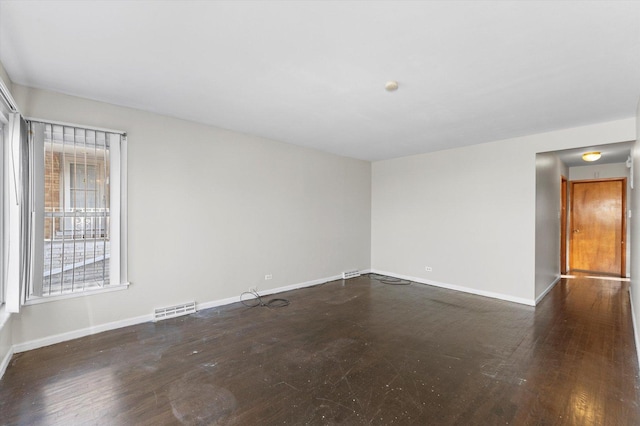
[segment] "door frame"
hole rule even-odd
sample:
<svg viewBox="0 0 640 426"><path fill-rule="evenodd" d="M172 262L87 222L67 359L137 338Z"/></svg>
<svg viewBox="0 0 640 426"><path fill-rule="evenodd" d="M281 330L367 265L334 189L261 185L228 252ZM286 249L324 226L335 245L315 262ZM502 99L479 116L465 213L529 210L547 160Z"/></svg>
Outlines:
<svg viewBox="0 0 640 426"><path fill-rule="evenodd" d="M627 230L626 232L627 225L626 221L627 217L627 177L615 177L613 178L589 179L570 181L570 189L569 193L570 205L569 226L573 228L574 202L573 193L574 193L573 189L574 183L584 183L612 181L622 181L622 191L621 222L621 268L619 276L622 277L626 277L626 242ZM573 247L569 243L569 261L572 257L571 254ZM572 270L572 266L570 263L568 270Z"/></svg>
<svg viewBox="0 0 640 426"><path fill-rule="evenodd" d="M568 247L567 242L567 230L568 214L567 207L568 185L567 177L561 174L561 195L560 240L560 274L567 274L568 270L567 263L567 251Z"/></svg>

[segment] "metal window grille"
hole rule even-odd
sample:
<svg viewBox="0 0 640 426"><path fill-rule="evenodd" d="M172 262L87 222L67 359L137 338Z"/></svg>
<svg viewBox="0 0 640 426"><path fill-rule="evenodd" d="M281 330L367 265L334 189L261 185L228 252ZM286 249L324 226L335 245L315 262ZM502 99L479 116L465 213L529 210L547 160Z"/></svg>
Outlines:
<svg viewBox="0 0 640 426"><path fill-rule="evenodd" d="M109 284L110 238L109 224L110 220L109 178L110 158L110 147L108 134L101 131L51 124L44 124L44 262L41 296L52 296L101 288Z"/></svg>

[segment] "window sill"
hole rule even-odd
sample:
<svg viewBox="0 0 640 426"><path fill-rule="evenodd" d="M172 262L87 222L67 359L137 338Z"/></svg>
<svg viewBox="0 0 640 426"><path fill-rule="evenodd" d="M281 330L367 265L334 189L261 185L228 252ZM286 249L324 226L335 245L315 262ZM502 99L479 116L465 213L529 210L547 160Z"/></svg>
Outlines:
<svg viewBox="0 0 640 426"><path fill-rule="evenodd" d="M124 290L128 289L130 283L128 282L118 285L114 285L99 289L86 291L53 296L33 297L25 302L24 305L34 305L56 301L82 297L111 292Z"/></svg>

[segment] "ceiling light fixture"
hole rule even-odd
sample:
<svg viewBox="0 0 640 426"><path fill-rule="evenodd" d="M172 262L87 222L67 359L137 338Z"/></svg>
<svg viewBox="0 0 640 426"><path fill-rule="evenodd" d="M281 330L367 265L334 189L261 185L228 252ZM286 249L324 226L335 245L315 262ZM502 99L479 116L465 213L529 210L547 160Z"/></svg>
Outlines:
<svg viewBox="0 0 640 426"><path fill-rule="evenodd" d="M584 161L591 162L595 161L601 158L601 152L595 151L591 151L593 152L587 152L582 155L582 158Z"/></svg>
<svg viewBox="0 0 640 426"><path fill-rule="evenodd" d="M390 91L388 92L396 91L398 88L398 82L396 81L388 81L385 85L385 90Z"/></svg>

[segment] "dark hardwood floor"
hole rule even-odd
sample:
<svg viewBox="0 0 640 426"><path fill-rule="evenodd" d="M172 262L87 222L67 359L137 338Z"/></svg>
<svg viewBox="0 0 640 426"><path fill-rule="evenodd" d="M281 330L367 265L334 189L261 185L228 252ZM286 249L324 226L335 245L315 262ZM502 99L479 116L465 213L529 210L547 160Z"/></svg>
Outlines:
<svg viewBox="0 0 640 426"><path fill-rule="evenodd" d="M500 425L640 425L638 366L633 336L627 282L581 278L564 280L535 308L417 284L401 286L386 285L365 276L284 293L292 304L279 309L243 307L240 303L202 311L190 316L133 326L15 355L0 384L0 424L93 424L138 425L192 424L217 425L331 424Z"/></svg>

